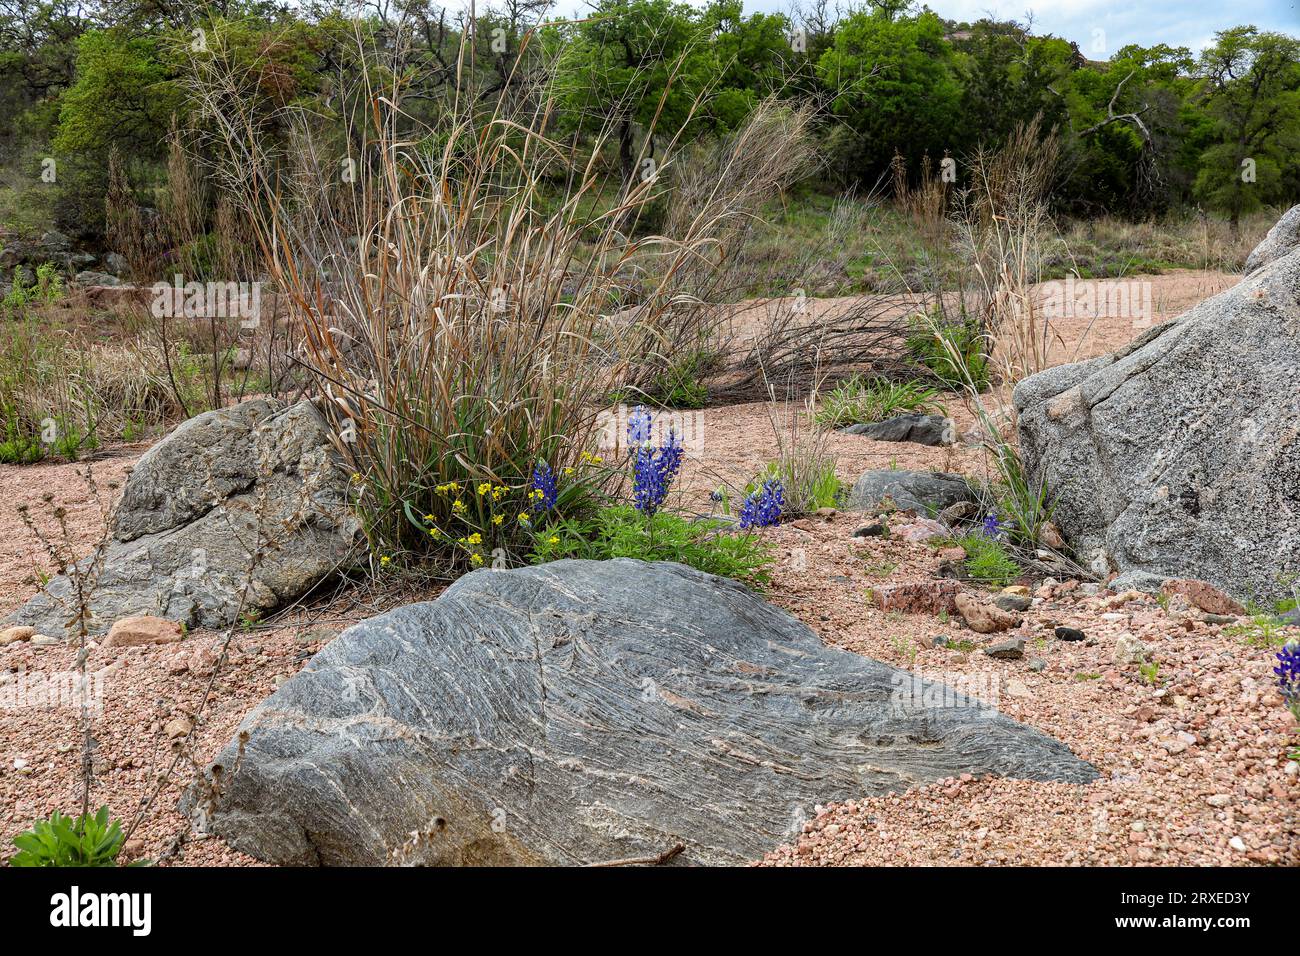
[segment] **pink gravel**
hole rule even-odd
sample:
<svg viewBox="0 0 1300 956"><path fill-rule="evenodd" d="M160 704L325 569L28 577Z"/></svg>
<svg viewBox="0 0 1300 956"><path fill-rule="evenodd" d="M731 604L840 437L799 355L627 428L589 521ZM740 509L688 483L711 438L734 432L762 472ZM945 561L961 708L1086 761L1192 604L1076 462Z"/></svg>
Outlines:
<svg viewBox="0 0 1300 956"><path fill-rule="evenodd" d="M931 582L943 555L920 542L851 536L866 516L836 513L763 531L779 557L768 599L802 619L828 643L951 683L969 681L996 694L997 710L1063 741L1100 771L1100 779L1084 787L1000 779L963 779L818 809L795 842L770 852L760 865L1215 864L1295 865L1300 862L1297 765L1286 757L1295 744L1294 722L1271 683L1271 651L1170 602L1168 611L1147 597L1111 609L1101 606L1106 596L1072 584L1041 590L1014 635L1026 640L1023 660L994 660L979 649L1009 636L974 634L954 614L884 611L868 598L874 588ZM182 762L133 836L126 856L186 865L256 865L218 839L196 837L175 807L181 790L230 738L241 718L346 625L399 603L431 597L433 593L385 594L358 587L333 601L279 616L272 624L237 632L210 705L194 734L193 763ZM194 715L220 644L220 635L198 630L179 644L92 650L87 669L104 673L104 713L95 720L95 788L91 800L129 821L173 757L167 723ZM0 846L54 809L74 811L80 800L80 733L75 709L0 709ZM25 502L39 513L45 494L68 507L70 527L85 551L100 533L94 505L77 473L83 465L0 466L0 534L10 544L0 555L0 615L34 594L48 563L12 508ZM704 448L683 472L684 504L706 509L708 492L722 482L743 486L779 448L763 403L704 409ZM942 450L834 434L828 442L841 479L850 481L869 468L939 469L983 476L983 453L971 444ZM0 648L0 692L31 674L70 671L76 664L72 647L24 642ZM1236 280L1216 273L1177 273L1153 278L1159 321ZM1109 351L1135 334L1130 322L1108 321L1066 329L1062 360ZM1121 634L1141 639L1159 664L1158 687L1144 682L1136 665L1114 663ZM95 464L99 484L118 481L143 448L138 445ZM1068 644L1053 637L1057 624L1082 628L1088 640ZM972 414L955 402L948 408L963 433L974 427Z"/></svg>

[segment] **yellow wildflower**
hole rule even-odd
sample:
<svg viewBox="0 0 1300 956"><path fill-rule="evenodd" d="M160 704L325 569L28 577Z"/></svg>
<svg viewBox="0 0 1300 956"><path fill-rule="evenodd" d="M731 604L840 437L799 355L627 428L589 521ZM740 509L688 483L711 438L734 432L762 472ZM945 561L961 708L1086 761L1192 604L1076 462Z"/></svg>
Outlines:
<svg viewBox="0 0 1300 956"><path fill-rule="evenodd" d="M504 516L499 514L493 516L492 521L493 524L498 526L502 524Z"/></svg>
<svg viewBox="0 0 1300 956"><path fill-rule="evenodd" d="M491 489L491 484L488 482L483 482L478 485L477 490L477 495L482 496L489 493Z"/></svg>
<svg viewBox="0 0 1300 956"><path fill-rule="evenodd" d="M481 554L476 553L471 556L470 561L473 566L478 566L482 565L484 560Z"/></svg>
<svg viewBox="0 0 1300 956"><path fill-rule="evenodd" d="M468 544L473 545L477 545L482 543L482 537L480 533L474 532L467 539Z"/></svg>

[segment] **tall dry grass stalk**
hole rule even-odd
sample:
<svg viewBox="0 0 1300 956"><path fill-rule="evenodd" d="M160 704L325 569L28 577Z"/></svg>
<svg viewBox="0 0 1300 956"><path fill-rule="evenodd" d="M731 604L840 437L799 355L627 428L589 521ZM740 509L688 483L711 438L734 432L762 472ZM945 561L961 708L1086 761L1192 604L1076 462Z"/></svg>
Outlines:
<svg viewBox="0 0 1300 956"><path fill-rule="evenodd" d="M894 202L898 209L911 219L928 248L937 254L949 239L948 208L951 196L949 186L936 171L936 165L928 154L922 158L919 179L915 187L909 184L905 162L901 154L896 151L891 163L891 177Z"/></svg>
<svg viewBox="0 0 1300 956"><path fill-rule="evenodd" d="M1054 229L1048 201L1061 147L1055 131L1044 134L1038 119L1017 127L1002 148L977 152L970 165L971 184L957 195L953 223L959 253L969 261L975 279L973 308L963 301L963 312L976 317L986 341L996 384L1005 392L1003 406L1010 409L1009 392L1020 380L1048 367L1051 342L1058 337L1037 305L1036 285L1041 281L1045 246Z"/></svg>
<svg viewBox="0 0 1300 956"><path fill-rule="evenodd" d="M364 105L355 115L345 113L342 137L312 115L286 107L275 123L292 131L291 148L275 151L266 120L243 110L250 76L225 53L221 35L209 36L210 55L194 60L190 87L224 163L213 174L252 224L268 275L287 301L302 340L298 360L324 397L343 452L357 476L360 512L375 549L428 552L427 523L445 527L456 518L442 486L474 487L486 482L521 491L540 460L556 471L578 466L592 443L597 413L609 395L656 346L674 350L674 311L697 300L680 286L683 271L706 254L739 211L723 196L712 198L676 225L680 236L629 237L623 229L656 200L673 174L672 161L660 164L658 176L633 181L611 206L592 201L602 188L601 154L613 130L602 128L584 158L550 135L557 103L543 72L513 78L495 100L466 95L458 81L437 104L421 103L422 119L404 102L404 77L388 69L401 51L379 46L358 26L354 55L365 69L337 77L345 101ZM494 542L508 549L524 546L524 532L502 530ZM555 183L568 182L557 199Z"/></svg>

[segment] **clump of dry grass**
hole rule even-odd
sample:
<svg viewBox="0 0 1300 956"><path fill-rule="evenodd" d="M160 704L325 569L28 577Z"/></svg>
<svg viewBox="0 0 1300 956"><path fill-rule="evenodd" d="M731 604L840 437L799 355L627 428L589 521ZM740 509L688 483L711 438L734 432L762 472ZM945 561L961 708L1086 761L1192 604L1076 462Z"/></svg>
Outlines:
<svg viewBox="0 0 1300 956"><path fill-rule="evenodd" d="M1229 223L1197 211L1134 222L1110 215L1072 221L1062 229L1059 244L1064 248L1059 258L1080 273L1116 275L1155 271L1174 267L1239 272L1244 266L1245 260L1285 210L1281 209L1264 209L1243 219L1237 232L1233 232Z"/></svg>
<svg viewBox="0 0 1300 956"><path fill-rule="evenodd" d="M977 151L970 165L971 185L958 195L954 223L959 251L968 258L974 277L974 301L963 296L963 313L975 316L988 345L989 360L999 384L1008 391L1021 380L1048 367L1048 353L1053 335L1047 316L1037 309L1035 287L1042 279L1044 246L1055 228L1049 209L1048 200L1061 146L1055 132L1043 134L1038 119L1016 128L1001 149Z"/></svg>
<svg viewBox="0 0 1300 956"><path fill-rule="evenodd" d="M210 151L232 161L214 174L253 224L268 274L287 300L303 336L298 360L325 399L342 451L356 475L358 508L376 552L436 553L464 561L466 552L443 543L460 536L474 543L473 561L499 551L515 557L529 547L529 481L542 463L572 484L601 481L588 465L598 411L614 388L684 351L699 333L698 297L688 278L749 206L735 197L768 188L773 172L741 167L734 147L720 167L730 178L714 194L689 178L693 209L669 213L676 235L630 236L628 229L673 180L673 160L660 165L660 175L630 182L612 205L591 202L603 189L600 154L612 131L599 131L585 160L547 134L556 100L543 78L513 76L506 95L484 101L453 87L418 120L405 109L402 82L385 69L394 55L357 28L355 56L367 66L344 99L369 104L344 137L352 146L343 178L332 134L311 116L288 108L278 121L294 131L293 149L274 155L237 110L245 79L224 66L221 35L209 37L210 55L195 61L191 88L222 148ZM774 135L760 128L739 134L738 143ZM553 183L568 180L568 188L557 201ZM775 107L761 115L781 125Z"/></svg>
<svg viewBox="0 0 1300 956"><path fill-rule="evenodd" d="M74 330L51 330L43 326L38 316L30 315L9 329L0 353L5 369L0 375L0 411L3 446L0 457L13 462L31 462L52 453L70 459L112 440L140 438L147 432L180 421L201 399L204 388L201 369L183 350L174 349L170 357L145 337L130 338L119 344L94 343Z"/></svg>

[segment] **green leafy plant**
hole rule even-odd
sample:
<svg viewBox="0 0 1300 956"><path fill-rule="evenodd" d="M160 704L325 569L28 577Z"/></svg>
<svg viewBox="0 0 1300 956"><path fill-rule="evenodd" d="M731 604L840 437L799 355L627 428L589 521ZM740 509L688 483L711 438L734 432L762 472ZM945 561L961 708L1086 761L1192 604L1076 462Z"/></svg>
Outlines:
<svg viewBox="0 0 1300 956"><path fill-rule="evenodd" d="M939 390L920 382L910 381L898 382L877 378L866 378L856 375L827 393L816 414L816 422L825 427L840 427L848 425L880 422L898 413L944 413L946 409L939 400Z"/></svg>
<svg viewBox="0 0 1300 956"><path fill-rule="evenodd" d="M709 393L703 379L718 358L708 350L697 350L680 360L673 363L656 379L648 390L650 397L668 408L683 409L699 409L706 405Z"/></svg>
<svg viewBox="0 0 1300 956"><path fill-rule="evenodd" d="M63 281L57 268L52 262L46 262L37 267L34 286L32 290L33 298L37 301L48 304L61 299L64 293Z"/></svg>
<svg viewBox="0 0 1300 956"><path fill-rule="evenodd" d="M117 865L116 860L123 846L124 836L119 821L110 820L108 806L103 806L93 815L86 813L75 819L56 811L46 820L38 821L32 829L15 837L13 841L19 852L9 859L9 865L16 867L111 867Z"/></svg>
<svg viewBox="0 0 1300 956"><path fill-rule="evenodd" d="M780 482L784 491L784 514L791 517L813 513L822 508L833 508L839 506L842 493L842 485L836 473L834 460L829 458L814 460L800 463L788 458L768 463L761 473L745 486L745 496L752 495L768 481L774 479Z"/></svg>
<svg viewBox="0 0 1300 956"><path fill-rule="evenodd" d="M969 318L957 323L942 323L936 318L914 317L910 324L910 331L905 344L913 359L930 370L946 388L961 389L968 379L980 391L989 384L989 367L983 337L977 322Z"/></svg>
<svg viewBox="0 0 1300 956"><path fill-rule="evenodd" d="M1259 647L1269 647L1283 644L1287 639L1286 626L1272 614L1263 613L1254 615L1239 623L1231 625L1223 630L1225 635L1243 638L1248 645Z"/></svg>
<svg viewBox="0 0 1300 956"><path fill-rule="evenodd" d="M665 560L679 562L709 573L734 578L758 586L766 585L770 579L769 569L774 559L768 547L756 535L732 533L728 522L710 519L696 520L662 510L648 519L630 505L619 504L600 509L589 517L565 519L551 523L538 531L530 561L539 564L564 558L605 559L624 557L650 561Z"/></svg>
<svg viewBox="0 0 1300 956"><path fill-rule="evenodd" d="M993 586L1006 586L1020 574L1020 567L1000 541L981 532L974 532L960 539L959 544L967 554L964 565L967 574L974 580Z"/></svg>

